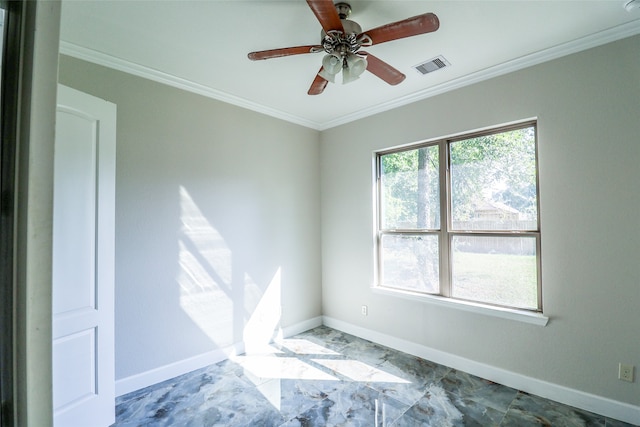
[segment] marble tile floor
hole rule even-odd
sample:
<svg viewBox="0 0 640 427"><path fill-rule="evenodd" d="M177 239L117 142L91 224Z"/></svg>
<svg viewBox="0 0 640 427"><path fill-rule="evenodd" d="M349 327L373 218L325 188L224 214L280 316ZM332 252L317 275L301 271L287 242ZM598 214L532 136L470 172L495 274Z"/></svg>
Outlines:
<svg viewBox="0 0 640 427"><path fill-rule="evenodd" d="M554 402L501 385L379 345L327 327L321 326L247 355L239 356L120 397L116 401L116 427L153 426L188 426L201 427L220 426L299 427L344 426L391 427L444 426L572 426L622 427L629 424Z"/></svg>

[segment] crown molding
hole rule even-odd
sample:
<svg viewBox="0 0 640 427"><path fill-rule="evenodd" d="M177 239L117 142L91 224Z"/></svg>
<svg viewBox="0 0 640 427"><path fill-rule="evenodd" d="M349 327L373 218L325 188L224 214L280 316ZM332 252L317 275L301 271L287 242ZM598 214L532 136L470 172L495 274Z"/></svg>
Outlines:
<svg viewBox="0 0 640 427"><path fill-rule="evenodd" d="M566 56L575 53L629 37L640 34L640 19L628 23L534 53L476 72L425 89L369 108L360 110L351 114L323 123L320 130L325 130L363 118L387 111L473 84Z"/></svg>
<svg viewBox="0 0 640 427"><path fill-rule="evenodd" d="M69 56L130 74L187 91L224 102L306 127L319 130L322 124L314 121L310 120L259 104L251 101L186 79L138 64L98 51L61 40L60 45L60 53Z"/></svg>
<svg viewBox="0 0 640 427"><path fill-rule="evenodd" d="M60 44L60 53L100 65L188 91L309 128L322 131L441 94L499 76L618 40L640 34L640 19L631 22L521 57L435 86L367 108L324 122L315 121L262 105L240 97L179 77L81 46L62 40Z"/></svg>

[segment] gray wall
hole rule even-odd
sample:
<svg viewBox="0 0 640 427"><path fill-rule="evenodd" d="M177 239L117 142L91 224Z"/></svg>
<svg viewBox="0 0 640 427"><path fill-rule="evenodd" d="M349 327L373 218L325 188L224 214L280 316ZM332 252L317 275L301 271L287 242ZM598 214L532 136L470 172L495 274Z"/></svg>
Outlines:
<svg viewBox="0 0 640 427"><path fill-rule="evenodd" d="M640 250L640 189L640 37L636 36L448 93L323 132L321 137L323 297L323 314L337 320L527 376L636 405L640 405L640 382L628 383L617 380L618 361L640 366L640 270L638 266ZM373 283L372 154L374 150L534 117L538 117L542 254L543 308L551 320L546 328L374 293L370 289ZM360 316L360 305L369 305L369 316Z"/></svg>
<svg viewBox="0 0 640 427"><path fill-rule="evenodd" d="M506 370L635 405L640 405L639 382L625 383L616 379L618 361L640 366L639 270L640 234L637 217L640 207L640 153L638 107L640 94L640 37L634 37L478 84L319 133L133 76L62 56L60 82L118 104L118 135L116 233L116 375L119 379L241 341L244 328L267 287L281 299L283 327L324 314L338 320ZM372 154L373 150L533 117L538 117L544 308L551 321L543 327L373 293ZM360 316L361 304L369 305L369 317Z"/></svg>
<svg viewBox="0 0 640 427"><path fill-rule="evenodd" d="M267 330L257 331L267 338L280 326L287 327L321 315L321 297L319 191L319 132L140 78L68 57L61 56L60 83L117 104L116 253L116 379L124 378L242 342L248 329L267 326Z"/></svg>

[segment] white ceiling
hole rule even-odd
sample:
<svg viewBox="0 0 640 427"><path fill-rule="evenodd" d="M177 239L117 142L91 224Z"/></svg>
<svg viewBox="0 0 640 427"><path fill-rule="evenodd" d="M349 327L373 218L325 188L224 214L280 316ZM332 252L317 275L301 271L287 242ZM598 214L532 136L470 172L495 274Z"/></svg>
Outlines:
<svg viewBox="0 0 640 427"><path fill-rule="evenodd" d="M322 53L254 61L248 60L247 53L252 51L319 43L321 27L304 0L277 1L215 0L149 1L64 0L62 8L61 49L63 53L162 82L316 129L325 129L482 80L605 43L640 33L640 7L628 12L623 6L626 0L544 1L513 0L509 1L386 1L380 0L350 1L353 11L351 18L365 30L427 12L434 12L440 19L440 29L435 32L373 46L367 50L406 74L406 81L392 87L367 72L357 81L347 85L330 84L320 96L308 96L307 91L321 65ZM452 66L423 76L411 67L441 54Z"/></svg>

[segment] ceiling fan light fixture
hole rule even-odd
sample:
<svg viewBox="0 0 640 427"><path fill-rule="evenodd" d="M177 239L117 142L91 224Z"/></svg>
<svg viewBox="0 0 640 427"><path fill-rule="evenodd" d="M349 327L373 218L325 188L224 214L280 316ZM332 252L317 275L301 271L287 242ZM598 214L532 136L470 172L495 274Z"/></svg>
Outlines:
<svg viewBox="0 0 640 427"><path fill-rule="evenodd" d="M349 54L346 59L347 66L351 73L359 76L365 72L367 68L368 64L365 58L361 56L353 54Z"/></svg>
<svg viewBox="0 0 640 427"><path fill-rule="evenodd" d="M343 67L343 61L341 56L333 53L332 54L328 54L324 56L322 63L324 69L327 73L335 75L339 73Z"/></svg>
<svg viewBox="0 0 640 427"><path fill-rule="evenodd" d="M346 66L343 70L343 84L351 83L359 78L366 70L368 65L366 59L360 56L353 54L349 54L346 58Z"/></svg>
<svg viewBox="0 0 640 427"><path fill-rule="evenodd" d="M321 77L329 82L334 83L335 83L335 75L337 74L332 74L330 73L323 67L319 73L317 74Z"/></svg>
<svg viewBox="0 0 640 427"><path fill-rule="evenodd" d="M640 8L640 0L629 0L624 3L624 7L627 12L630 12L634 10L635 9Z"/></svg>
<svg viewBox="0 0 640 427"><path fill-rule="evenodd" d="M357 75L351 71L350 72L349 68L345 68L343 71L342 76L342 85L350 83L359 79L359 75Z"/></svg>

